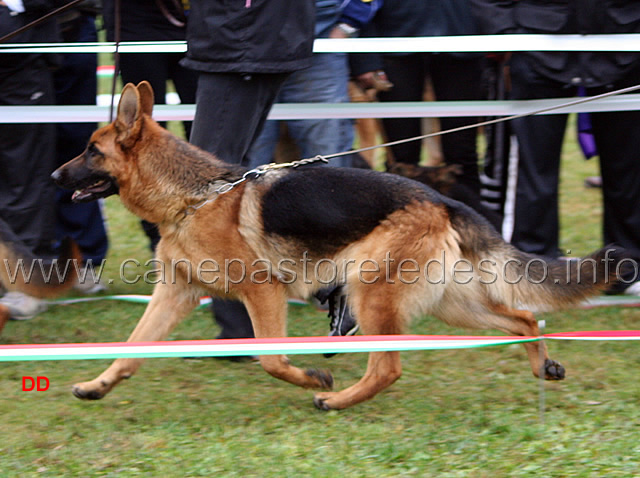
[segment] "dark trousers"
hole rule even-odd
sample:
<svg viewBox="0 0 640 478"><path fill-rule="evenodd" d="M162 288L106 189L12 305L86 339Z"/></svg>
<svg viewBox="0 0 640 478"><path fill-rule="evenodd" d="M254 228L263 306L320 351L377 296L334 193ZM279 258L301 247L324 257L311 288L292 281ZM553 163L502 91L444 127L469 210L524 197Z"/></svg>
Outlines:
<svg viewBox="0 0 640 478"><path fill-rule="evenodd" d="M10 226L21 241L36 254L42 256L54 256L53 246L55 239L55 187L49 176L55 168L55 124L0 124L0 215ZM5 77L0 77L0 105L54 105L53 79L49 68L41 59Z"/></svg>
<svg viewBox="0 0 640 478"><path fill-rule="evenodd" d="M85 262L89 260L98 263L107 257L108 241L101 205L98 201L86 203L75 203L71 201L72 192L58 188L56 192L57 218L56 235L59 240L69 236L78 244ZM55 72L54 79L56 95L56 103L62 105L95 105L96 101L97 81L96 77L97 59L96 54L72 53L64 56L62 66ZM60 166L83 152L91 135L98 125L94 123L68 123L57 125L56 164ZM77 18L73 29L74 37L65 41L92 42L97 41L94 17L84 15Z"/></svg>
<svg viewBox="0 0 640 478"><path fill-rule="evenodd" d="M194 71L183 67L178 62L185 56L181 53L127 53L120 55L120 72L123 83L132 83L137 84L144 80L148 81L154 90L154 104L166 104L167 81L171 79L182 104L195 104L198 74ZM142 220L141 225L150 242L150 248L154 251L160 239L159 233L156 225ZM182 122L185 132L185 136L189 138L191 130L191 122Z"/></svg>
<svg viewBox="0 0 640 478"><path fill-rule="evenodd" d="M236 164L248 161L247 154L251 146L258 136L280 88L288 74L260 74L244 75L233 73L201 73L199 78L196 102L196 112L189 142L216 155L219 159ZM241 302L230 300L214 299L212 306L216 322L223 328L218 338L231 338L254 337L252 325L245 307Z"/></svg>
<svg viewBox="0 0 640 478"><path fill-rule="evenodd" d="M120 55L120 71L123 83L132 83L136 84L144 80L148 81L154 90L154 104L165 104L167 89L167 81L171 79L182 104L195 104L197 81L198 76L196 72L180 66L179 61L185 56L180 53L128 53ZM191 122L183 122L186 137L190 137Z"/></svg>
<svg viewBox="0 0 640 478"><path fill-rule="evenodd" d="M558 188L560 157L567 120L567 115L538 115L515 120L512 126L518 142L518 165L512 243L524 251L553 257L558 255ZM621 111L591 114L592 127L599 155L603 185L604 211L603 239L605 244L615 243L625 248L633 257L640 258L640 165L637 155L640 150L640 111ZM575 95L576 90L538 75L519 57L514 55L511 62L512 94L513 99L527 99L569 97ZM640 67L620 81L606 88L587 89L587 95L593 95L640 83Z"/></svg>
<svg viewBox="0 0 640 478"><path fill-rule="evenodd" d="M406 55L384 55L384 68L389 80L395 85L391 90L378 94L382 102L422 101L427 78L431 79L437 101L458 100L482 100L481 78L482 74L482 59L475 56L458 56L443 54L418 53ZM478 194L480 188L478 169L477 140L477 129L473 128L465 131L441 136L442 151L446 164L460 164L464 170L459 180ZM393 141L422 135L421 118L386 118L382 120L387 141ZM422 141L413 141L391 147L394 159L399 162L418 164L421 157ZM445 130L476 123L478 118L467 117L440 117L441 129Z"/></svg>

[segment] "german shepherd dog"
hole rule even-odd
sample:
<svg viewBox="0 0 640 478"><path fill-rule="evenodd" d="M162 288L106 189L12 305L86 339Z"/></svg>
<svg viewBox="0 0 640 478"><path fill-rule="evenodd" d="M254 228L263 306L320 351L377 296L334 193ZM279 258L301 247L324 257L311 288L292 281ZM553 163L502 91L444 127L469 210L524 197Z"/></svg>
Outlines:
<svg viewBox="0 0 640 478"><path fill-rule="evenodd" d="M36 258L32 253L19 239L9 225L4 220L0 219L0 273L0 286L9 291L20 291L38 298L52 297L60 294L67 290L76 282L77 276L75 267L66 268L69 260L81 261L81 255L78 247L71 239L65 239L61 246L61 252L58 262L64 265L59 269L68 271L65 277L61 277L56 273L48 273L43 268L36 266L32 267ZM10 317L9 309L0 303L0 333ZM21 273L19 265L21 261L24 265L24 270L28 275Z"/></svg>
<svg viewBox="0 0 640 478"><path fill-rule="evenodd" d="M157 341L166 338L173 328L192 311L202 293L238 298L247 306L257 338L286 337L287 297L307 296L330 283L346 287L348 302L364 334L404 334L412 315L432 314L450 325L478 329L495 329L517 336L538 336L537 320L524 306L552 309L572 305L603 289L613 274L599 264L611 261L605 248L591 255L580 280L567 280L565 261L547 260L523 253L506 243L481 216L462 204L442 196L423 184L395 175L367 170L306 165L296 168L274 168L237 184L227 191L219 190L241 179L247 170L224 162L167 132L152 119L153 93L148 82L124 86L114 122L94 132L84 153L57 169L52 176L58 185L75 191L75 201L88 201L118 193L125 206L138 216L159 225L161 236L156 258L167 263L176 262L176 278L156 284L150 303L128 341ZM319 409L343 409L371 398L401 377L400 352L371 352L363 379L339 392L319 391L312 400ZM298 369L283 355L262 355L260 365L273 376L304 388L331 390L334 379L328 371ZM84 399L101 399L119 382L133 375L144 360L140 358L118 359L94 380L73 385L74 396ZM538 341L525 344L533 374L554 381L565 377L564 367L549 358L544 344ZM190 273L187 264L203 264L220 273L219 280ZM231 264L223 280L223 264ZM276 271L270 275L266 264L271 264ZM525 280L515 280L526 272Z"/></svg>

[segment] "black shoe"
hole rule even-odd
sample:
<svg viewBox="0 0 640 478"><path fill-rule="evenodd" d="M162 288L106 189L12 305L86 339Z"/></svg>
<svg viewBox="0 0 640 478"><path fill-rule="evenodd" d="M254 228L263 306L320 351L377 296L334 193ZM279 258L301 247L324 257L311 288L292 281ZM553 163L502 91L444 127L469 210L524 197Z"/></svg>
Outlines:
<svg viewBox="0 0 640 478"><path fill-rule="evenodd" d="M327 294L319 297L322 302L329 300L329 306L328 317L331 319L330 324L330 331L328 336L350 336L355 334L358 330L359 326L349 311L347 304L347 297L342 286L338 286ZM325 358L333 357L337 353L324 353Z"/></svg>
<svg viewBox="0 0 640 478"><path fill-rule="evenodd" d="M183 357L184 360L191 360L214 359L228 361L236 363L255 362L259 361L259 357L251 355L244 356L195 356Z"/></svg>

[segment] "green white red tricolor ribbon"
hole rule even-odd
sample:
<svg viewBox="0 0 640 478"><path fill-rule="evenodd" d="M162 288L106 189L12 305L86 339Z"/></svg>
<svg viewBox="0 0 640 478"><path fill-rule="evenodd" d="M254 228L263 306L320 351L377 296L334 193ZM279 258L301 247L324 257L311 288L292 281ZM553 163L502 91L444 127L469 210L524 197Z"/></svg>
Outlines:
<svg viewBox="0 0 640 478"><path fill-rule="evenodd" d="M596 331L549 334L539 337L473 336L439 336L417 335L330 337L298 337L251 339L205 340L172 341L168 342L49 344L8 345L0 346L0 361L84 360L91 359L184 357L226 356L249 355L333 353L384 351L439 350L463 348L474 348L530 342L541 340L640 340L640 330L623 330L621 331Z"/></svg>
<svg viewBox="0 0 640 478"><path fill-rule="evenodd" d="M171 342L44 344L8 345L0 346L0 361L85 360L92 359L184 357L226 356L249 355L334 353L388 351L437 350L465 348L475 348L547 340L640 340L640 330L620 330L616 331L594 331L547 334L539 337L483 336L441 336L419 335L330 337L302 337L247 339L170 341ZM149 302L151 296L141 295L116 295L98 297L57 300L52 304L68 304L100 300L118 300L145 304ZM640 297L605 298L601 302L591 301L583 306L590 307L606 305L639 305ZM210 297L203 297L200 302L202 308L210 303ZM626 299L620 304L622 298Z"/></svg>

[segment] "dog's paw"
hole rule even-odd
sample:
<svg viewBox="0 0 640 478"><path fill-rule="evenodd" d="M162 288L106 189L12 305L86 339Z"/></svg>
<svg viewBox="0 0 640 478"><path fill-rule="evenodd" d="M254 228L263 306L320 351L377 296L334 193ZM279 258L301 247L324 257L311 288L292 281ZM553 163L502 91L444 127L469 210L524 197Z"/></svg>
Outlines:
<svg viewBox="0 0 640 478"><path fill-rule="evenodd" d="M333 378L330 372L326 370L311 369L307 369L305 372L306 375L314 379L317 383L317 387L312 388L320 388L330 390L333 388Z"/></svg>
<svg viewBox="0 0 640 478"><path fill-rule="evenodd" d="M82 383L76 384L72 387L72 392L74 396L80 399L89 400L98 400L104 397L106 391L93 387L91 382Z"/></svg>
<svg viewBox="0 0 640 478"><path fill-rule="evenodd" d="M324 394L316 394L313 399L313 402L314 406L320 410L327 411L332 410L332 409L327 402L327 401L329 397L325 396L322 395Z"/></svg>
<svg viewBox="0 0 640 478"><path fill-rule="evenodd" d="M545 376L545 380L563 380L565 377L565 368L559 363L555 361L550 359L546 359L544 364Z"/></svg>

